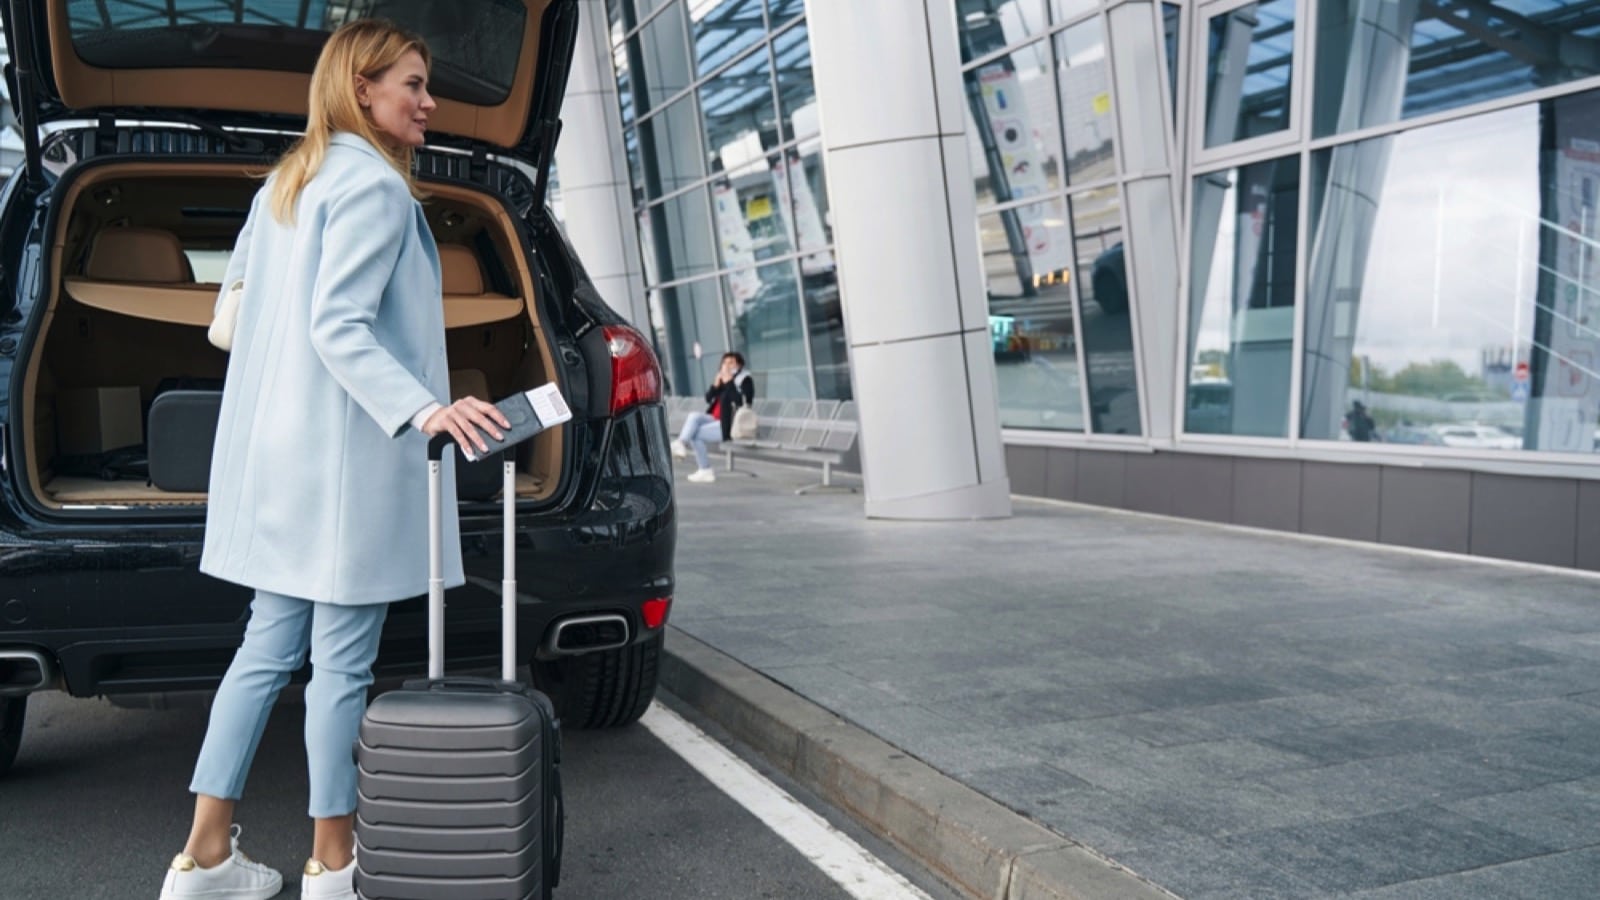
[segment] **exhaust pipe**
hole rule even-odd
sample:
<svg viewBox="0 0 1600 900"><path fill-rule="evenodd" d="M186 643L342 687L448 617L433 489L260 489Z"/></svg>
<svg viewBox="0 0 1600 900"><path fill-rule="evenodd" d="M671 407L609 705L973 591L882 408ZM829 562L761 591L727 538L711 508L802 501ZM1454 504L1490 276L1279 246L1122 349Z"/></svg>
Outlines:
<svg viewBox="0 0 1600 900"><path fill-rule="evenodd" d="M630 639L628 619L619 614L603 614L599 615L574 617L558 621L552 627L543 647L546 654L554 656L567 656L619 648L627 645Z"/></svg>
<svg viewBox="0 0 1600 900"><path fill-rule="evenodd" d="M27 649L0 649L0 696L24 696L50 687L55 681L54 667L49 657L38 651Z"/></svg>

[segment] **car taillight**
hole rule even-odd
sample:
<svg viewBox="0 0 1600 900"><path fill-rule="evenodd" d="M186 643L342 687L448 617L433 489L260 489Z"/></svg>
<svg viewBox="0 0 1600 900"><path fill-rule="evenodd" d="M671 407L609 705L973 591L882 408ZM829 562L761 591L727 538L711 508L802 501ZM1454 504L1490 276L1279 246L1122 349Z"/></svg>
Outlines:
<svg viewBox="0 0 1600 900"><path fill-rule="evenodd" d="M653 630L660 627L666 620L671 602L671 597L646 600L641 605L641 617L647 630Z"/></svg>
<svg viewBox="0 0 1600 900"><path fill-rule="evenodd" d="M643 336L629 326L603 326L602 331L611 358L612 386L610 413L614 416L637 405L660 400L663 380L659 363Z"/></svg>

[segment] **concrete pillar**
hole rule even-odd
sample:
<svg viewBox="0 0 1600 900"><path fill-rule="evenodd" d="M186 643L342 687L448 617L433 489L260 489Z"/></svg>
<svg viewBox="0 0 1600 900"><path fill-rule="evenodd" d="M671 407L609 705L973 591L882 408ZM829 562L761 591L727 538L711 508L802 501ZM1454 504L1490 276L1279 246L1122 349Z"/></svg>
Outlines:
<svg viewBox="0 0 1600 900"><path fill-rule="evenodd" d="M954 3L949 0L874 0L868 3L806 0L822 141L855 397L858 401L867 516L908 519L996 518L1011 515L1009 488L999 428L995 370L990 343L967 138Z"/></svg>
<svg viewBox="0 0 1600 900"><path fill-rule="evenodd" d="M621 131L619 107L603 0L581 0L580 25L569 83L562 109L563 129L555 156L560 183L565 231L604 301L647 335L652 330L646 307L636 228Z"/></svg>

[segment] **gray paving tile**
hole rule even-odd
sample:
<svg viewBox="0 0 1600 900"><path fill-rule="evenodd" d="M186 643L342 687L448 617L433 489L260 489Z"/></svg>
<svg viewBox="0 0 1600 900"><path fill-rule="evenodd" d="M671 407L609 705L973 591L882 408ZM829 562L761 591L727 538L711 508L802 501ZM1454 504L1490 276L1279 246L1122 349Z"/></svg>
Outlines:
<svg viewBox="0 0 1600 900"><path fill-rule="evenodd" d="M1265 742L1325 763L1334 763L1366 758L1456 747L1474 741L1474 736L1468 732L1420 719L1403 719L1390 721L1333 726L1302 731L1282 733L1263 738Z"/></svg>
<svg viewBox="0 0 1600 900"><path fill-rule="evenodd" d="M1600 884L1600 848L1559 853L1487 867L1467 872L1398 883L1382 888L1344 895L1351 900L1574 900L1594 897Z"/></svg>
<svg viewBox="0 0 1600 900"><path fill-rule="evenodd" d="M1488 702L1505 702L1562 696L1600 690L1600 663L1586 661L1506 670L1432 682L1431 687Z"/></svg>
<svg viewBox="0 0 1600 900"><path fill-rule="evenodd" d="M1105 725L1156 747L1243 737L1256 738L1287 732L1309 730L1371 717L1370 707L1358 701L1327 695L1299 695L1265 700L1145 713L1105 719Z"/></svg>
<svg viewBox="0 0 1600 900"><path fill-rule="evenodd" d="M1064 792L1039 798L1029 811L1034 819L1073 840L1093 848L1098 852L1116 857L1140 847L1162 845L1194 838L1193 832L1162 820L1123 796L1096 789L1084 789Z"/></svg>
<svg viewBox="0 0 1600 900"><path fill-rule="evenodd" d="M1006 728L1117 715L1151 709L1148 703L1123 691L1117 686L1103 685L1023 691L978 698L966 697L951 699L948 704L949 714L982 725L997 728Z"/></svg>
<svg viewBox="0 0 1600 900"><path fill-rule="evenodd" d="M1273 865L1330 891L1353 891L1466 870L1548 853L1552 848L1504 830L1434 807L1426 807L1372 816L1223 837L1218 840L1225 847L1262 861L1270 859Z"/></svg>
<svg viewBox="0 0 1600 900"><path fill-rule="evenodd" d="M1522 836L1556 850L1569 850L1600 844L1600 792L1586 791L1568 784L1551 784L1524 790L1472 798L1442 805L1451 811ZM1600 881L1595 885L1600 892Z"/></svg>
<svg viewBox="0 0 1600 900"><path fill-rule="evenodd" d="M1053 764L1096 785L1107 789L1141 791L1161 786L1174 789L1199 782L1228 781L1251 775L1304 768L1313 763L1306 757L1245 739L1231 739L1154 748L1095 747L1059 754L1051 759Z"/></svg>
<svg viewBox="0 0 1600 900"><path fill-rule="evenodd" d="M1139 848L1112 857L1130 870L1184 897L1208 897L1225 898L1261 896L1311 897L1319 892L1317 884L1303 877L1269 864L1248 850L1238 850L1208 838L1192 838Z"/></svg>
<svg viewBox="0 0 1600 900"><path fill-rule="evenodd" d="M1197 835L1211 837L1313 823L1327 819L1327 812L1319 804L1302 802L1260 783L1231 781L1193 780L1183 783L1127 793L1139 809L1163 821Z"/></svg>
<svg viewBox="0 0 1600 900"><path fill-rule="evenodd" d="M1147 709L1165 709L1181 707L1193 707L1267 699L1281 695L1283 691L1267 683L1249 678L1218 676L1199 676L1126 683L1119 686L1121 691L1143 703Z"/></svg>
<svg viewBox="0 0 1600 900"><path fill-rule="evenodd" d="M1436 752L1384 757L1262 776L1260 782L1284 795L1291 803L1319 810L1322 816L1331 819L1353 817L1380 811L1391 811L1526 787L1529 775L1496 768L1461 752Z"/></svg>
<svg viewBox="0 0 1600 900"><path fill-rule="evenodd" d="M787 687L831 709L844 713L863 708L898 705L905 703L905 699L880 686L867 683L833 666L825 665L804 665L800 666L771 666L766 669L766 674Z"/></svg>
<svg viewBox="0 0 1600 900"><path fill-rule="evenodd" d="M1593 661L1600 661L1600 632L1585 631L1580 633L1568 633L1535 638L1522 641L1524 645L1566 657L1583 659Z"/></svg>
<svg viewBox="0 0 1600 900"><path fill-rule="evenodd" d="M986 768L968 773L962 780L970 786L1012 808L1031 814L1038 812L1040 800L1048 799L1067 792L1084 790L1091 787L1086 782L1051 766L1033 760L1029 764Z"/></svg>

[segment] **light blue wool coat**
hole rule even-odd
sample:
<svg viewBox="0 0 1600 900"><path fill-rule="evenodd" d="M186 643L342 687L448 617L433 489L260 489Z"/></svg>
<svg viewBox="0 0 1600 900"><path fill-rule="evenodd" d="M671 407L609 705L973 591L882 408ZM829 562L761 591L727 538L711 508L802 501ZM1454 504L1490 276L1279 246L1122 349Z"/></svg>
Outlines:
<svg viewBox="0 0 1600 900"><path fill-rule="evenodd" d="M212 464L201 571L226 581L297 598L346 605L388 602L423 594L427 588L427 439L408 421L431 402L449 402L439 257L420 205L410 194L403 178L363 138L340 132L299 199L295 225L280 224L271 213L270 182L258 192L227 268L223 289L242 278L244 285L227 372ZM443 481L445 580L449 588L463 583L452 463L447 461Z"/></svg>

